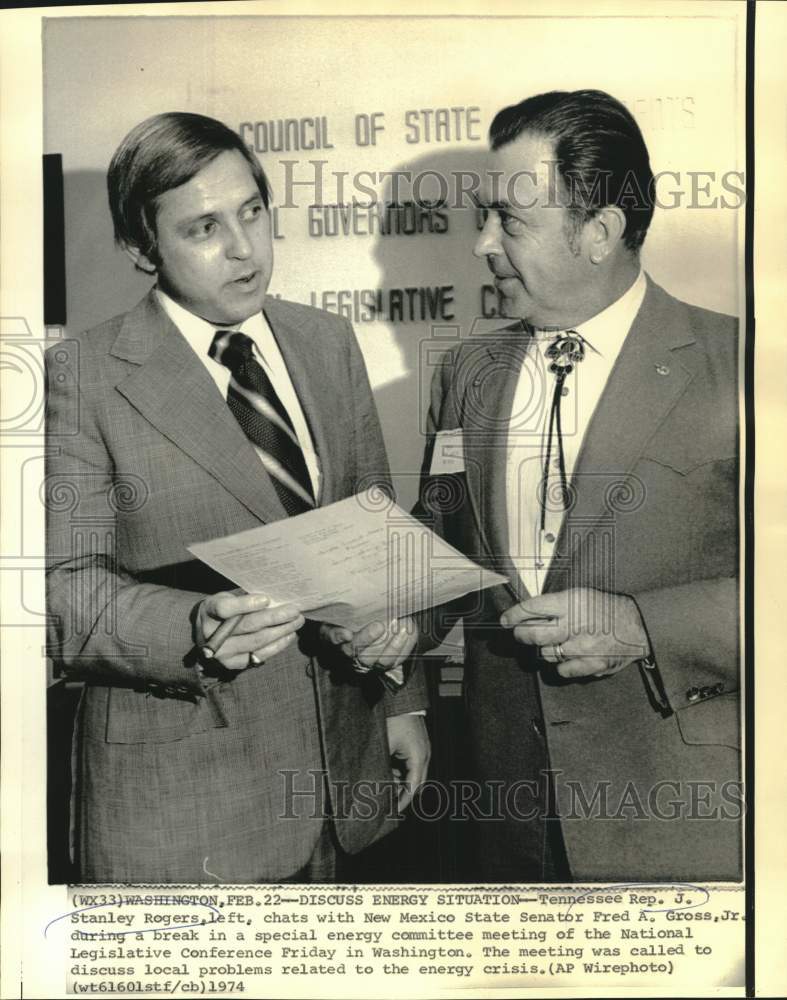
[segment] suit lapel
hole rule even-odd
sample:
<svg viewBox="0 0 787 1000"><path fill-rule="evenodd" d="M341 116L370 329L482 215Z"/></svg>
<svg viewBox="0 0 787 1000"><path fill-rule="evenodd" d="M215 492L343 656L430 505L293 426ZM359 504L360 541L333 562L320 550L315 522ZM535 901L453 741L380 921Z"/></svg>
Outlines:
<svg viewBox="0 0 787 1000"><path fill-rule="evenodd" d="M511 559L506 496L506 473L509 425L514 395L528 344L527 334L519 328L501 331L493 344L481 343L464 357L462 375L462 424L468 492L482 541L491 559L491 567L506 576L519 601L528 595Z"/></svg>
<svg viewBox="0 0 787 1000"><path fill-rule="evenodd" d="M232 415L208 371L185 339L160 308L152 291L126 318L112 350L112 354L140 366L115 387L151 424L208 472L264 523L286 517L275 490L252 445Z"/></svg>
<svg viewBox="0 0 787 1000"><path fill-rule="evenodd" d="M655 431L689 386L694 375L678 361L676 349L693 342L694 337L675 301L648 278L648 288L643 303L628 335L587 429L571 480L575 496L575 504L564 520L556 548L557 555L545 582L544 590L563 589L567 565L578 566L577 558L587 544L599 520L625 508L629 495L635 503L639 485L628 476Z"/></svg>
<svg viewBox="0 0 787 1000"><path fill-rule="evenodd" d="M317 500L318 506L330 503L334 497L334 478L336 469L341 467L340 456L331 456L331 444L335 437L328 436L323 407L320 402L319 391L330 387L331 381L326 375L326 368L334 359L325 356L320 344L317 324L304 312L299 315L299 325L295 326L290 318L275 299L266 300L264 312L282 355L308 425L309 430L320 465L320 488Z"/></svg>

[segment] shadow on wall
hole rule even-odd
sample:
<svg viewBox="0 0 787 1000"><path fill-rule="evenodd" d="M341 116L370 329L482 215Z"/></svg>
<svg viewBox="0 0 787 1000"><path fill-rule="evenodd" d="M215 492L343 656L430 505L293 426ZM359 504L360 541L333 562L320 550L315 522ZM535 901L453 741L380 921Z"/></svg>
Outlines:
<svg viewBox="0 0 787 1000"><path fill-rule="evenodd" d="M377 234L371 251L379 270L378 288L382 289L382 312L377 318L391 330L406 376L381 387L375 393L400 503L407 508L415 501L422 457L431 379L440 357L457 337L467 337L481 320L486 329L497 324L482 315L496 310L496 295L481 292L489 277L485 262L473 257L473 248L478 237L478 213L468 191L479 189L486 158L485 148L433 152L391 167L392 173L411 174L412 184L401 179L398 192L392 189L394 182L389 180L381 196L384 203L421 201L420 205L392 213L392 235ZM417 220L414 233L396 233L396 226L412 228L414 216ZM393 297L399 289L404 303L398 311Z"/></svg>

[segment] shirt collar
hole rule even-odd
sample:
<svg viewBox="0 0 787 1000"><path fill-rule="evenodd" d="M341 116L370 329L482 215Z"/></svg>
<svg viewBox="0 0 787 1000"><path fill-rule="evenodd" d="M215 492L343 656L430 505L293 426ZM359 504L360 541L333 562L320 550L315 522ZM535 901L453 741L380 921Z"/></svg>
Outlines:
<svg viewBox="0 0 787 1000"><path fill-rule="evenodd" d="M602 311L583 323L571 328L580 335L593 352L613 359L617 356L639 310L645 295L647 284L644 272L640 267L638 276L626 292ZM542 331L535 331L537 339L543 343L544 350L555 337L567 331Z"/></svg>
<svg viewBox="0 0 787 1000"><path fill-rule="evenodd" d="M259 347L259 337L265 329L265 323L262 312L256 312L239 324L215 325L194 314L178 303L156 286L155 292L161 305L165 312L195 352L202 358L207 356L217 330L241 331L251 337Z"/></svg>

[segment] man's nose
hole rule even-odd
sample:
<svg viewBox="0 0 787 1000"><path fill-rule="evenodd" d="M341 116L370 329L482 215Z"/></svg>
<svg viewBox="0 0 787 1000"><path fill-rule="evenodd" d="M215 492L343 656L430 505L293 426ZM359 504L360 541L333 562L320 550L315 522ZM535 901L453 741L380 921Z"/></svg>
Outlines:
<svg viewBox="0 0 787 1000"><path fill-rule="evenodd" d="M228 237L227 256L238 259L248 259L252 253L252 245L248 234L243 225L239 224L231 228Z"/></svg>
<svg viewBox="0 0 787 1000"><path fill-rule="evenodd" d="M496 214L490 211L484 223L484 225L474 247L473 252L476 257L483 258L492 255L500 254L502 250L499 239L499 232L500 224Z"/></svg>

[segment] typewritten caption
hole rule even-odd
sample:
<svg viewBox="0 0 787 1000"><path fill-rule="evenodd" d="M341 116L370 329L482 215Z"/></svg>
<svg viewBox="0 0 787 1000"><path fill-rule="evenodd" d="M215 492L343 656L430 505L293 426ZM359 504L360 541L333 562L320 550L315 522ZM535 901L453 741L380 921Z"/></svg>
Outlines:
<svg viewBox="0 0 787 1000"><path fill-rule="evenodd" d="M54 916L43 930L53 961L63 961L68 993L228 994L277 995L265 992L286 983L297 993L316 977L347 992L363 992L365 980L384 976L391 990L406 989L425 979L442 989L472 985L503 986L622 985L675 986L681 982L734 986L742 974L744 939L744 893L736 886L699 886L679 883L648 885L489 888L335 887L77 887L69 889L69 911Z"/></svg>

